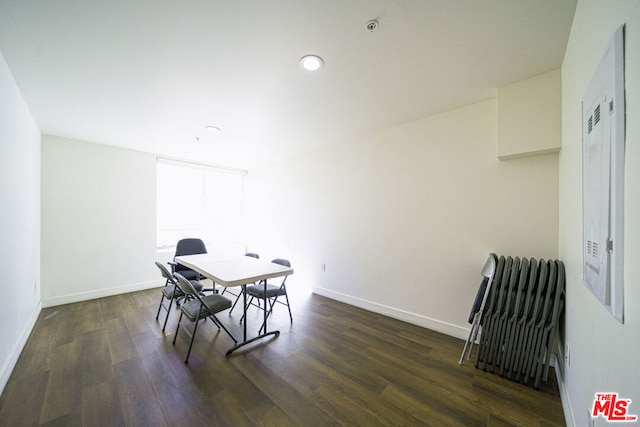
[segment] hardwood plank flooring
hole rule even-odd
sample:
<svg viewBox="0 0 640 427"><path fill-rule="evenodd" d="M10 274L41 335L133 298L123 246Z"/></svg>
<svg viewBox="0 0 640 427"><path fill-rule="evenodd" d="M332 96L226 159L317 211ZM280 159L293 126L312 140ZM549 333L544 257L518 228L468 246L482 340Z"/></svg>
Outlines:
<svg viewBox="0 0 640 427"><path fill-rule="evenodd" d="M149 426L204 425L227 426L423 426L564 426L564 417L553 371L539 391L472 367L472 363L457 364L464 341L315 295L290 295L294 319L291 324L285 307L277 306L269 327L281 329L280 337L265 340L228 357L224 355L233 342L209 321L200 325L188 365L183 364L189 338L181 332L174 347L172 342L180 310L172 309L165 334L161 333L162 321L155 320L161 290L151 290L43 309L0 399L0 426ZM231 316L224 312L217 317L237 336L241 337L240 311L238 307ZM253 308L248 317L250 335L260 326L260 312Z"/></svg>

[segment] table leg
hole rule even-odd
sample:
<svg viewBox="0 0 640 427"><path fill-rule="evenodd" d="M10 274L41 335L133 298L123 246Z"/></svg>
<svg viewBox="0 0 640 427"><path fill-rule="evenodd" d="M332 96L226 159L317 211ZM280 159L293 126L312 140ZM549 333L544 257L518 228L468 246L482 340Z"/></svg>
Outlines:
<svg viewBox="0 0 640 427"><path fill-rule="evenodd" d="M243 295L243 315L244 319L243 326L243 341L247 341L247 305L246 284L242 284L241 287Z"/></svg>
<svg viewBox="0 0 640 427"><path fill-rule="evenodd" d="M264 312L264 324L263 322L264 328L264 332L266 336L267 332L267 318L268 314L267 305L267 281L266 279L262 281L264 286L263 291L264 300L263 298L264 309L263 314Z"/></svg>
<svg viewBox="0 0 640 427"><path fill-rule="evenodd" d="M264 299L264 334L260 334L252 339L247 340L247 308L246 289L246 285L242 285L243 297L244 314L243 337L243 342L237 344L227 351L226 356L232 353L236 350L246 345L258 340L266 337L272 335L276 337L279 336L280 331L278 330L270 332L267 332L267 328L266 324L267 318L267 298ZM266 280L264 280L264 291L266 297Z"/></svg>

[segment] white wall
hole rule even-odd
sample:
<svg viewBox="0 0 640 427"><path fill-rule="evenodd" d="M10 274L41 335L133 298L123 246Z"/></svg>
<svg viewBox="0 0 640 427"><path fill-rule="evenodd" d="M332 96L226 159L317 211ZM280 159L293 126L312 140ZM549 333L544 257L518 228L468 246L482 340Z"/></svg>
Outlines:
<svg viewBox="0 0 640 427"><path fill-rule="evenodd" d="M561 69L556 69L527 79L509 84L498 88L498 124L497 157L503 160L535 154L551 153L560 151L562 138L561 127L561 95Z"/></svg>
<svg viewBox="0 0 640 427"><path fill-rule="evenodd" d="M567 265L567 303L565 315L565 340L570 349L570 367L565 368L564 380L569 408L576 426L588 425L588 410L592 407L595 392L617 392L624 398L632 398L631 413L640 416L640 378L637 361L640 354L640 194L640 56L640 3L636 0L580 0L577 6L571 34L562 69L563 77L563 146L560 156L560 255ZM618 323L585 287L582 280L582 202L581 101L585 90L615 30L626 22L625 47L626 112L625 217L624 274L625 324ZM597 425L605 425L601 417Z"/></svg>
<svg viewBox="0 0 640 427"><path fill-rule="evenodd" d="M310 284L317 293L460 337L468 335L468 315L480 281L480 271L490 251L515 256L554 258L558 254L558 154L551 154L501 161L496 158L496 103L494 99L376 133L348 143L250 171L248 176L249 214L253 214L249 249L270 256L290 257L295 271L290 286ZM320 270L325 262L326 272Z"/></svg>
<svg viewBox="0 0 640 427"><path fill-rule="evenodd" d="M0 257L3 266L0 284L0 292L3 296L0 300L0 343L0 394L4 388L40 311L40 133L3 57L0 53L0 196L2 200L2 206L0 210Z"/></svg>
<svg viewBox="0 0 640 427"><path fill-rule="evenodd" d="M159 286L159 273L153 262L157 259L155 234L156 227L155 200L156 163L154 155L102 145L76 141L44 135L42 142L42 299L45 307Z"/></svg>

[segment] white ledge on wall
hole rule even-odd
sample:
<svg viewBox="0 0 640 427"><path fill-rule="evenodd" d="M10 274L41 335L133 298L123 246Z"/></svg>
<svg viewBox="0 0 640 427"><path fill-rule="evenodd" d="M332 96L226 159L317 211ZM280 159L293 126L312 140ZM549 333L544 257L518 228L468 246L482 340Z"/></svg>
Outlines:
<svg viewBox="0 0 640 427"><path fill-rule="evenodd" d="M498 159L503 160L558 152L561 147L562 135L561 114L562 102L561 71L557 69L520 81L498 88L497 103L497 143L496 152Z"/></svg>
<svg viewBox="0 0 640 427"><path fill-rule="evenodd" d="M541 155L552 154L560 152L560 147L552 148L533 151L524 152L511 154L498 155L498 160L503 161L510 160L519 158L537 156Z"/></svg>

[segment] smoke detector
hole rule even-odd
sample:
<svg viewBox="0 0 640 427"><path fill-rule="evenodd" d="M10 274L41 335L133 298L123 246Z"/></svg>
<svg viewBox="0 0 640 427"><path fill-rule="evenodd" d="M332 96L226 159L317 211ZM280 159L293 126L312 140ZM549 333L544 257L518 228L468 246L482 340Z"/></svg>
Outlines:
<svg viewBox="0 0 640 427"><path fill-rule="evenodd" d="M366 27L365 27L369 32L373 32L378 28L379 24L380 23L376 20L371 20L366 23Z"/></svg>

